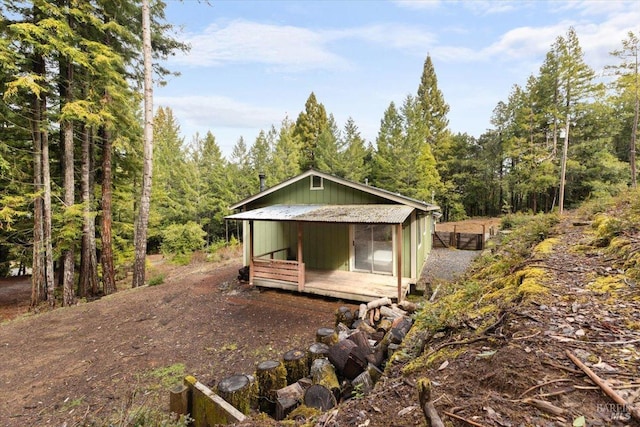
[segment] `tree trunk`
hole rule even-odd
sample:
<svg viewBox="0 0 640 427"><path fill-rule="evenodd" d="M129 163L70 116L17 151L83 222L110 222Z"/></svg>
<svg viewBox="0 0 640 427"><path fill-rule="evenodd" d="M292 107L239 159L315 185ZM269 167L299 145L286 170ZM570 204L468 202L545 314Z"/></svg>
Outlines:
<svg viewBox="0 0 640 427"><path fill-rule="evenodd" d="M559 212L561 216L563 214L564 206L565 191L566 179L566 168L568 152L569 137L570 125L570 117L567 112L564 141L562 157L561 168L561 173L559 195Z"/></svg>
<svg viewBox="0 0 640 427"><path fill-rule="evenodd" d="M34 149L33 155L34 171L34 188L35 192L34 205L33 257L32 270L32 280L31 307L37 306L40 302L44 300L46 295L46 289L44 281L44 253L43 220L42 175L42 144L40 128L40 101L34 94L32 103L33 113L33 117L31 121Z"/></svg>
<svg viewBox="0 0 640 427"><path fill-rule="evenodd" d="M92 212L93 211L92 182L90 177L93 170L91 153L92 149L92 140L90 136L91 129L85 127L82 133L81 176L81 195L83 207L83 225L81 247L80 274L79 281L79 296L86 297L90 291L94 295L97 290L97 263L96 250L95 227L95 217Z"/></svg>
<svg viewBox="0 0 640 427"><path fill-rule="evenodd" d="M63 149L64 187L64 195L63 200L66 210L75 204L74 195L75 184L74 175L74 129L73 124L70 120L66 119L61 124L61 132ZM63 286L63 306L71 306L75 301L74 276L74 248L75 242L69 241L69 247L62 252ZM60 60L60 73L64 80L60 84L60 95L64 102L68 103L72 101L72 89L73 69L72 65L68 63L66 59Z"/></svg>
<svg viewBox="0 0 640 427"><path fill-rule="evenodd" d="M144 120L143 165L142 187L139 210L135 223L134 241L135 245L135 256L132 287L138 287L144 285L145 277L146 245L152 182L153 156L153 100L150 20L149 0L142 0L142 9L143 43L144 71Z"/></svg>
<svg viewBox="0 0 640 427"><path fill-rule="evenodd" d="M112 153L110 132L105 128L102 129L103 154L102 167L103 171L102 192L102 215L101 232L102 250L101 254L102 276L104 294L108 295L116 291L115 275L113 259L112 238L112 167L111 163Z"/></svg>
<svg viewBox="0 0 640 427"><path fill-rule="evenodd" d="M638 63L636 55L635 72L635 91L634 114L633 122L632 127L632 132L630 144L630 157L631 179L631 185L633 189L637 188L637 177L636 156L637 136L639 116L640 105L640 101L638 91L639 91L638 84L639 86L638 77Z"/></svg>
<svg viewBox="0 0 640 427"><path fill-rule="evenodd" d="M53 253L52 244L52 216L51 193L51 186L49 148L48 134L47 130L43 126L42 133L42 166L43 188L43 232L45 256L45 280L47 288L47 294L50 306L55 306ZM44 97L42 97L42 117L46 117L46 101Z"/></svg>
<svg viewBox="0 0 640 427"><path fill-rule="evenodd" d="M37 105L34 109L34 114L35 120L34 127L38 136L34 138L39 140L40 156L36 161L39 165L40 176L41 180L35 184L40 185L38 194L42 197L42 246L39 247L37 256L43 264L37 268L43 269L44 282L43 280L43 286L46 290L47 299L52 307L55 306L52 245L51 190L51 185L49 161L48 131L46 120L47 114L46 95L41 93L39 98L34 101ZM46 74L46 65L43 57L38 55L34 58L33 65L34 74L44 77ZM39 10L34 6L34 14L39 15ZM36 250L36 246L34 243L34 250Z"/></svg>

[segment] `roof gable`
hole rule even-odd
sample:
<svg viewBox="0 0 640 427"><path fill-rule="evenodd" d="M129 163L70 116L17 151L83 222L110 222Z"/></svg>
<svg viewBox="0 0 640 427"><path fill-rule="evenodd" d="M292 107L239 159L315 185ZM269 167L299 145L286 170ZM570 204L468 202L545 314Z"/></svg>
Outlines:
<svg viewBox="0 0 640 427"><path fill-rule="evenodd" d="M440 210L438 206L430 204L395 193L368 185L363 184L351 181L312 169L311 169L299 175L284 181L272 187L238 202L230 207L230 209L238 209L248 204L253 203L267 196L302 180L312 176L317 176L343 186L357 190L392 202L409 206L424 211Z"/></svg>

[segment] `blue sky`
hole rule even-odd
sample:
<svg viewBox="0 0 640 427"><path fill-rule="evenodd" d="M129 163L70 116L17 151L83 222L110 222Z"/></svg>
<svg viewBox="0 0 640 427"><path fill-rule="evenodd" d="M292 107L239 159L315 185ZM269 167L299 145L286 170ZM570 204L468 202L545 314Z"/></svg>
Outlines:
<svg viewBox="0 0 640 427"><path fill-rule="evenodd" d="M492 111L499 101L506 101L514 83L524 85L529 75L536 74L551 45L558 36L564 36L571 25L575 28L585 54L585 61L598 73L615 60L608 53L618 48L630 30L640 35L640 5L635 2L597 1L382 1L270 1L212 0L208 2L167 0L167 21L183 29L175 36L191 45L191 52L172 57L166 65L182 75L170 78L166 87L156 87L154 105L172 108L186 142L190 142L195 134L211 131L227 158L241 135L250 146L261 129L278 128L285 117L295 121L312 90L341 128L351 116L364 138L374 144L383 113L392 101L400 106L407 95L416 93L427 54L431 56L445 101L450 105L450 130L479 136L489 128Z"/></svg>

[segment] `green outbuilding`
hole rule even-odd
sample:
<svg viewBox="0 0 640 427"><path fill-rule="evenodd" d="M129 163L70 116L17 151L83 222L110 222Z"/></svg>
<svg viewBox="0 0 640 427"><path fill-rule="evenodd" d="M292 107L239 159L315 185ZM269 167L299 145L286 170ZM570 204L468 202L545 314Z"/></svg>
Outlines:
<svg viewBox="0 0 640 427"><path fill-rule="evenodd" d="M401 300L407 295L411 285L416 283L432 247L432 235L436 218L440 215L438 206L361 183L351 181L312 169L230 206L238 212L225 218L243 222L244 265L249 267L249 280L252 285L323 295L354 301L369 301L375 298L386 297Z"/></svg>

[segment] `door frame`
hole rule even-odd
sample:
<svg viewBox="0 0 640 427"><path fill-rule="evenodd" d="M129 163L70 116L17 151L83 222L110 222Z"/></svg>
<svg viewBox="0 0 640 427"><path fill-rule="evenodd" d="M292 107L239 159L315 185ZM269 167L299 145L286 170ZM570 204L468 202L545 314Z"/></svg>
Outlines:
<svg viewBox="0 0 640 427"><path fill-rule="evenodd" d="M349 238L350 246L349 255L350 259L349 264L349 271L373 274L385 275L395 277L397 274L397 262L396 239L395 229L393 224L368 224L349 224ZM385 272L371 271L374 269L368 270L355 269L355 227L358 225L370 225L374 226L379 225L390 227L391 231L392 269L391 273Z"/></svg>

